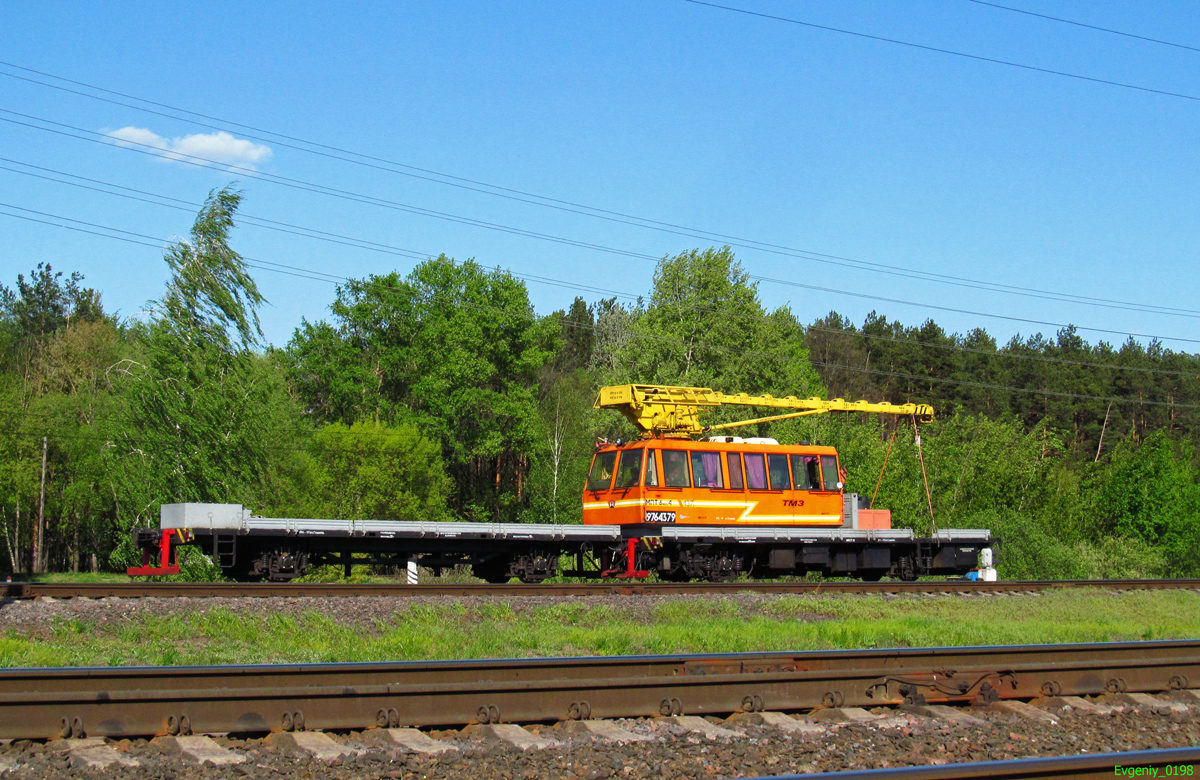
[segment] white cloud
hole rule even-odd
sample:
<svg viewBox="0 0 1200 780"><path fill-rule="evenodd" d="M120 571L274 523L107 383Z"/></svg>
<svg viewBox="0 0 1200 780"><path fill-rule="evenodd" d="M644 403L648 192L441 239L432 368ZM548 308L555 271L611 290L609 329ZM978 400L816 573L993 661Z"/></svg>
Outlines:
<svg viewBox="0 0 1200 780"><path fill-rule="evenodd" d="M123 146L153 147L163 152L161 158L169 160L199 162L182 156L187 155L223 164L253 169L254 164L269 160L273 153L270 147L235 137L224 131L205 134L195 134L172 138L165 138L148 129L129 126L105 133Z"/></svg>

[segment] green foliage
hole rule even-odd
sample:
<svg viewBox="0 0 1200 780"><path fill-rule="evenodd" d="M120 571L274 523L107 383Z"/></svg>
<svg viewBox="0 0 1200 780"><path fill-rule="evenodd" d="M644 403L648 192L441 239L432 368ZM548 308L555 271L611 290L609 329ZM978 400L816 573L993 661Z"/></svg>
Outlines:
<svg viewBox="0 0 1200 780"><path fill-rule="evenodd" d="M104 318L99 293L93 289L80 287L83 276L75 271L62 283L62 272L54 273L50 264L39 263L27 282L23 275L18 273L15 292L0 284L0 307L9 330L20 340L45 336L72 322L94 322Z"/></svg>
<svg viewBox="0 0 1200 780"><path fill-rule="evenodd" d="M176 548L176 561L180 569L180 574L138 578L139 581L160 582L217 582L225 580L221 569L200 548L185 546ZM108 560L109 567L116 571L125 572L127 568L142 565L142 551L134 546L130 534L122 534L118 538Z"/></svg>
<svg viewBox="0 0 1200 780"><path fill-rule="evenodd" d="M446 498L451 486L443 468L439 443L426 437L412 424L387 425L377 422L359 422L349 425L333 423L320 429L313 439L313 473L309 508L311 516L346 519L370 519L412 521L444 521Z"/></svg>
<svg viewBox="0 0 1200 780"><path fill-rule="evenodd" d="M287 484L305 465L297 443L306 426L288 392L277 359L248 351L258 332L256 307L264 302L240 257L227 244L240 196L227 187L210 195L192 227L190 241L169 246L164 258L173 272L160 307L161 317L129 331L137 350L119 384L127 403L126 418L106 452L112 482L120 500L125 530L134 525L155 525L159 503L193 501L242 503L250 506L286 503ZM239 334L236 343L228 335L231 328Z"/></svg>
<svg viewBox="0 0 1200 780"><path fill-rule="evenodd" d="M229 246L229 234L234 224L233 217L243 197L231 185L209 194L192 228L190 241L182 239L169 247L163 256L173 276L161 301L164 312L160 322L177 338L186 343L198 340L214 342L224 349L229 350L228 329L233 328L243 349L255 344L262 335L256 309L265 302L240 255Z"/></svg>
<svg viewBox="0 0 1200 780"><path fill-rule="evenodd" d="M133 525L156 525L159 503L178 500L277 504L292 496L304 467L300 437L308 426L289 396L278 361L249 351L258 331L254 308L263 302L240 257L227 244L240 196L226 188L210 195L191 230L191 240L170 246L164 256L173 276L152 321L142 324L119 324L103 316L97 292L81 287L82 277L73 273L65 282L42 265L28 284L19 276L16 293L3 290L3 333L14 334L23 347L0 380L0 392L11 395L15 435L0 442L0 490L4 491L3 529L12 569L96 566L124 556L121 545ZM41 438L47 439L45 543L33 550L30 519L39 497ZM212 563L192 551L181 555L186 577L203 578L217 575Z"/></svg>
<svg viewBox="0 0 1200 780"><path fill-rule="evenodd" d="M293 380L305 403L319 419L350 422L376 415L391 421L415 421L441 444L444 460L453 480L452 509L459 515L473 519L514 519L524 499L523 483L529 472L530 454L538 445L539 429L535 386L539 370L548 362L555 347L554 329L535 318L523 284L504 271L488 272L472 261L460 263L444 256L421 264L404 280L395 273L340 285L332 310L338 326L303 324L289 345Z"/></svg>
<svg viewBox="0 0 1200 780"><path fill-rule="evenodd" d="M930 320L914 328L871 312L860 329L835 311L809 325L805 338L815 363L832 396L930 403L945 417L959 410L996 419L1016 418L1028 430L1045 423L1075 463L1099 460L1112 445L1131 434L1139 441L1158 429L1190 440L1193 446L1200 442L1200 355L1171 352L1155 341L1145 346L1131 339L1117 349L1104 342L1090 346L1073 327L1064 328L1051 339L1039 333L1024 339L1017 335L1003 346L979 327L964 335L950 334Z"/></svg>
<svg viewBox="0 0 1200 780"><path fill-rule="evenodd" d="M728 247L687 252L659 261L649 304L627 310L612 301L602 301L596 317L596 344L592 364L597 367L601 384L641 383L709 387L720 391L805 397L823 395L823 384L809 362L802 328L791 312L783 308L769 313L762 307L756 287ZM717 409L704 417L707 425L747 418L746 409ZM761 426L758 435L776 435L770 426Z"/></svg>
<svg viewBox="0 0 1200 780"><path fill-rule="evenodd" d="M974 528L987 528L1001 540L996 562L997 572L1001 579L1042 580L1079 578L1080 570L1079 551L1066 545L1050 534L1034 519L1009 510L979 512L967 516L947 527Z"/></svg>
<svg viewBox="0 0 1200 780"><path fill-rule="evenodd" d="M352 566L351 575L346 578L344 568L340 565L324 565L314 567L302 577L296 578L295 582L354 584L377 582L379 578L373 577L366 566Z"/></svg>
<svg viewBox="0 0 1200 780"><path fill-rule="evenodd" d="M542 383L538 402L540 439L534 455L527 485L530 500L524 515L529 522L582 523L582 508L580 497L593 451L596 432L608 424L607 415L592 408L596 387L593 375L581 368L568 373L550 373Z"/></svg>
<svg viewBox="0 0 1200 780"><path fill-rule="evenodd" d="M710 387L728 392L769 393L805 397L822 392L821 381L808 363L802 328L786 308L767 314L759 301L757 288L726 246L722 249L695 250L661 260L655 272L653 291L646 309L634 312L628 341L617 348L617 367L610 381L615 384L631 382Z"/></svg>
<svg viewBox="0 0 1200 780"><path fill-rule="evenodd" d="M1160 547L1177 576L1196 576L1200 569L1197 553L1200 548L1200 488L1192 461L1181 443L1173 441L1163 431L1157 431L1139 444L1127 440L1118 445L1112 457L1111 464L1098 479L1100 499L1096 510L1097 530L1101 538L1115 536L1129 538Z"/></svg>
<svg viewBox="0 0 1200 780"><path fill-rule="evenodd" d="M97 489L101 476L99 446L76 435L102 424L117 403L112 394L107 372L117 353L118 331L104 315L97 291L79 286L83 276L74 272L65 280L48 265L40 263L28 281L18 274L15 293L0 285L0 341L5 345L0 362L0 422L6 435L0 438L0 535L5 541L7 564L14 570L42 571L64 557L76 568L96 540L103 545L111 541L100 516L111 508L110 497ZM47 504L49 511L38 533L36 516L41 500L40 477L43 438L46 442Z"/></svg>
<svg viewBox="0 0 1200 780"><path fill-rule="evenodd" d="M1167 559L1170 551L1136 538L1104 537L1093 542L1079 541L1075 546L1078 563L1076 579L1135 579L1156 578L1185 575L1192 576L1186 569L1172 567Z"/></svg>
<svg viewBox="0 0 1200 780"><path fill-rule="evenodd" d="M950 335L931 320L913 328L872 313L860 328L834 312L804 329L790 310L765 311L754 284L728 248L689 251L660 260L647 298L627 307L616 300L583 301L539 319L522 283L510 274L441 256L412 270L351 281L338 289L330 322L303 323L285 349L258 350L258 308L265 302L230 239L241 194L229 187L210 193L188 236L164 252L171 278L148 323L121 323L103 313L99 293L44 263L0 292L0 541L5 569L123 567L140 559L127 538L132 525L154 525L163 501L230 501L278 516L579 522L580 490L596 438L631 436L623 417L591 409L598 386L628 382L700 385L733 392L933 403L938 421L923 427L919 450L908 421L859 415L827 415L764 423L737 433L836 446L848 471L847 491L877 497L900 528L987 527L1003 538L1002 577L1200 576L1199 356L1170 352L1157 344L1087 345L1073 329L998 344L984 330ZM43 436L47 442L44 544L33 554ZM206 557L192 550L183 559L192 577L219 576ZM747 417L731 407L708 415L709 424Z"/></svg>

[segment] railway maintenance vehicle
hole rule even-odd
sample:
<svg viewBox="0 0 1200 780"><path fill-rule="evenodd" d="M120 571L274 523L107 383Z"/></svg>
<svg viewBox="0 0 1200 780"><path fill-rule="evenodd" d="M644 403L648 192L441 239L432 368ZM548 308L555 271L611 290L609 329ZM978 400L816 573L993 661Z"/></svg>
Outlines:
<svg viewBox="0 0 1200 780"><path fill-rule="evenodd" d="M991 533L985 529L932 530L926 537L891 526L890 512L870 507L857 495L844 492L844 472L834 447L805 444L783 445L773 439L722 435L715 431L814 414L852 412L906 416L916 424L933 420L933 409L927 405L726 394L704 388L625 384L600 389L594 407L619 410L640 433L632 442L598 442L583 490L583 524L552 524L265 518L237 504L163 504L158 529L136 528L133 537L143 553L143 566L128 569L131 575L178 574L177 547L199 545L228 576L241 580L290 581L315 565L363 563L404 567L414 583L418 566L440 570L466 563L484 581L537 583L556 575L608 578L724 581L743 576L759 579L812 573L875 580L889 576L911 581L922 575L964 575L993 580ZM777 409L769 416L705 427L702 413L725 405ZM560 569L560 559L574 562L571 568Z"/></svg>

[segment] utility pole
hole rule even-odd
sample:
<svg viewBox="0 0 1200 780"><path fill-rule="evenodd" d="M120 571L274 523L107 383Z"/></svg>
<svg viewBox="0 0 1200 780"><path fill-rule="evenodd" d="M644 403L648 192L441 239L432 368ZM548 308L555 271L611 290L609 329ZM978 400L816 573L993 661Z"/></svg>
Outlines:
<svg viewBox="0 0 1200 780"><path fill-rule="evenodd" d="M39 507L34 549L33 572L38 573L43 572L44 546L45 540L44 525L45 478L46 474L47 450L47 437L43 436L43 442L41 468L40 490Z"/></svg>

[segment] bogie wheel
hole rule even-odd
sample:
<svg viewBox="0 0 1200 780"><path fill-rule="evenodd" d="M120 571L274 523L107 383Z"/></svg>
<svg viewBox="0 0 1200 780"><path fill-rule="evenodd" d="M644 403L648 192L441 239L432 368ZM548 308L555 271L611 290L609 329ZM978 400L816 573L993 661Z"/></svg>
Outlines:
<svg viewBox="0 0 1200 780"><path fill-rule="evenodd" d="M718 564L708 570L706 579L711 582L717 583L732 581L736 576L731 566Z"/></svg>

